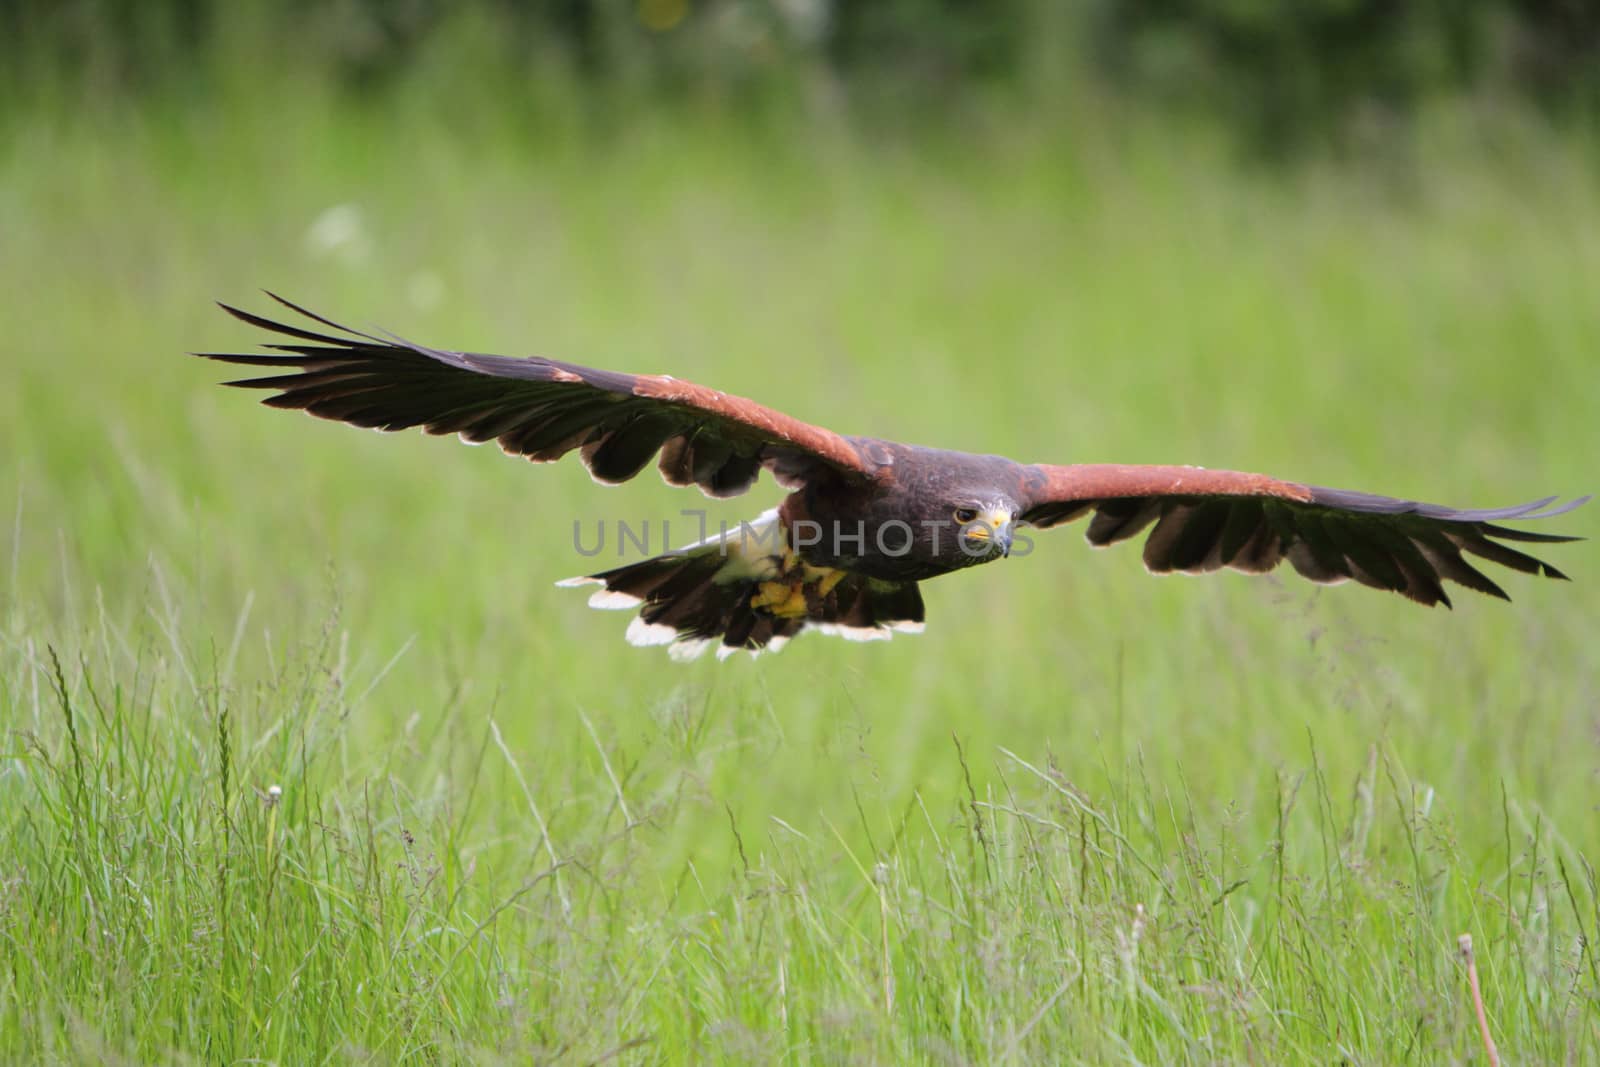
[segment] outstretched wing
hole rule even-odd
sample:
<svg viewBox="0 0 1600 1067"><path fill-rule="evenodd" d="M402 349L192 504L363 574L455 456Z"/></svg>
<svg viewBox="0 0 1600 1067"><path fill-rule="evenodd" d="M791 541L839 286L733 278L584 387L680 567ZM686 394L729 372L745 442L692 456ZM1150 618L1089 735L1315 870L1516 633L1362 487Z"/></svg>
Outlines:
<svg viewBox="0 0 1600 1067"><path fill-rule="evenodd" d="M1226 567L1249 573L1265 573L1287 558L1298 573L1316 582L1335 583L1351 579L1376 588L1394 591L1422 604L1451 603L1441 584L1446 580L1507 600L1506 592L1467 561L1470 555L1527 573L1565 579L1559 570L1501 542L1552 543L1581 539L1497 526L1500 521L1541 519L1567 513L1589 500L1587 496L1556 507L1554 497L1515 507L1485 510L1462 510L1368 494L1308 486L1254 474L1176 466L1089 465L1029 467L1030 494L1018 518L1035 526L1050 527L1093 513L1085 535L1091 544L1101 547L1131 538L1152 526L1143 551L1150 572L1206 573Z"/></svg>
<svg viewBox="0 0 1600 1067"><path fill-rule="evenodd" d="M287 372L226 383L239 387L277 390L263 403L388 432L421 426L428 434L457 434L473 444L496 440L507 453L549 463L576 449L597 481L616 485L637 475L659 451L661 472L670 485L695 485L714 498L744 493L764 467L782 484L793 488L828 472L852 480L869 479L873 470L847 438L742 398L665 376L623 374L538 358L512 358L433 349L392 336L383 338L345 328L270 293L274 300L334 333L280 323L224 304L223 309L242 321L294 340L265 345L273 354L196 353L206 358L251 366L284 368Z"/></svg>

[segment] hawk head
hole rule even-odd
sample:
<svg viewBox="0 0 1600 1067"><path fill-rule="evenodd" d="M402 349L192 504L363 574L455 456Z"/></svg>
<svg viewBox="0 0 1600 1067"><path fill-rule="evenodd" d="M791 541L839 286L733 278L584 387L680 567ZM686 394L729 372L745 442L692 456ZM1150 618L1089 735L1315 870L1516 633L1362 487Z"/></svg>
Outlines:
<svg viewBox="0 0 1600 1067"><path fill-rule="evenodd" d="M1009 555L1013 541L1016 516L1019 509L1015 503L1005 498L974 496L954 505L950 515L954 536L951 540L954 548L971 563L979 563Z"/></svg>

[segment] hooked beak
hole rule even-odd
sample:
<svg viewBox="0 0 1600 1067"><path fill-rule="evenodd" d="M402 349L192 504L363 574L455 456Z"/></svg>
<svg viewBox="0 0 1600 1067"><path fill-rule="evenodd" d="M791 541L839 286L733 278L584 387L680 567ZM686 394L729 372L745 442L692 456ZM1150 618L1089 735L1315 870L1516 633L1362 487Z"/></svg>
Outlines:
<svg viewBox="0 0 1600 1067"><path fill-rule="evenodd" d="M1007 521L995 528L993 539L1002 557L1008 557L1011 549L1013 538L1013 527L1011 521Z"/></svg>

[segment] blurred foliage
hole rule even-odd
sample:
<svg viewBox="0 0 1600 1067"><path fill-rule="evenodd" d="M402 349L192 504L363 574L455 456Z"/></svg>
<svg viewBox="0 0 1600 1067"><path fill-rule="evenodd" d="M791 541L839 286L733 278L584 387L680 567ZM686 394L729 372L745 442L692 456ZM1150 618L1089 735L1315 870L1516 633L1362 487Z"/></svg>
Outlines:
<svg viewBox="0 0 1600 1067"><path fill-rule="evenodd" d="M356 92L372 92L412 70L434 41L453 40L452 71L496 72L522 80L568 76L592 97L646 96L653 102L701 93L743 103L798 89L808 99L937 111L955 95L999 86L1047 97L1093 81L1115 91L1220 114L1263 145L1292 147L1319 135L1390 124L1441 96L1486 95L1588 114L1600 99L1600 6L1585 0L1306 0L1293 4L1244 0L871 0L232 0L0 0L0 60L13 90L44 78L116 97L157 89L195 90L209 62L231 63L246 53L275 65L309 67Z"/></svg>
<svg viewBox="0 0 1600 1067"><path fill-rule="evenodd" d="M1440 0L1308 0L1288 5L1265 0L1128 0L1107 8L1108 24L1102 37L1114 58L1141 82L1171 95L1215 105L1249 123L1267 142L1293 146L1307 132L1347 123L1404 117L1431 97L1478 92L1525 98L1554 109L1592 106L1600 79L1600 8L1583 0L1490 0L1474 4Z"/></svg>

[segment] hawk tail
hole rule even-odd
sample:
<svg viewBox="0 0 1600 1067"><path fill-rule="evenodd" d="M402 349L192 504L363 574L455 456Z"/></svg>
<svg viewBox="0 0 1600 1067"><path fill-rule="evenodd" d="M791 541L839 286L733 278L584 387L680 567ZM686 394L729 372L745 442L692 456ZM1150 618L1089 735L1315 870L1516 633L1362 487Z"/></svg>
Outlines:
<svg viewBox="0 0 1600 1067"><path fill-rule="evenodd" d="M590 597L590 606L605 609L639 609L626 634L630 645L667 645L674 660L693 659L715 644L722 659L742 649L755 653L778 648L808 627L854 640L888 639L894 631L920 632L925 610L915 581L883 581L836 569L816 567L797 558L781 539L769 536L777 521L771 514L739 531L684 549L590 575L564 580L562 586L601 585Z"/></svg>

